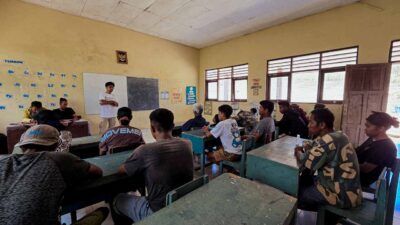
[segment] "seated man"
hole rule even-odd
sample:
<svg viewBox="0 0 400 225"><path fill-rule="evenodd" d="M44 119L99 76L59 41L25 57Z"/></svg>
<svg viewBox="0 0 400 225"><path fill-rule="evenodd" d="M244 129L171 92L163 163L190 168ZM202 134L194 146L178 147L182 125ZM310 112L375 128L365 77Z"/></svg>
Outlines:
<svg viewBox="0 0 400 225"><path fill-rule="evenodd" d="M59 131L60 135L59 137L60 139L59 144L56 149L55 151L60 152L69 152L70 147L72 142L72 134L70 131L66 130L66 126L60 122L60 121L53 111L49 110L42 110L33 118L36 122L36 124L42 124L49 125L55 128Z"/></svg>
<svg viewBox="0 0 400 225"><path fill-rule="evenodd" d="M59 211L63 194L66 188L79 183L91 177L101 177L103 173L101 169L71 154L54 152L58 144L59 138L59 132L53 127L46 125L37 125L28 129L23 135L22 139L17 145L23 150L23 154L1 155L0 158L0 224L5 225L21 225L32 224L49 225L60 224L59 217ZM100 225L106 218L108 214L108 208L100 208L93 213L88 215L76 223L77 224L88 222Z"/></svg>
<svg viewBox="0 0 400 225"><path fill-rule="evenodd" d="M39 112L42 110L46 110L44 109L46 108L42 107L42 103L38 101L32 101L31 104L30 108L25 110L22 122L25 123L33 123L34 121L34 116Z"/></svg>
<svg viewBox="0 0 400 225"><path fill-rule="evenodd" d="M255 127L257 123L257 120L254 115L251 111L248 111L240 110L237 115L234 119L236 119L238 126L242 127L245 129L245 133L247 134L251 132Z"/></svg>
<svg viewBox="0 0 400 225"><path fill-rule="evenodd" d="M68 103L67 99L63 98L60 98L59 105L60 103L60 107L57 109L55 109L53 110L58 118L61 120L76 120L80 118L80 116L76 115L75 111L71 108L68 107Z"/></svg>
<svg viewBox="0 0 400 225"><path fill-rule="evenodd" d="M238 161L241 156L242 140L241 142L240 132L236 120L230 118L233 111L232 107L228 105L221 105L218 109L219 112L218 115L220 121L210 132L207 126L203 127L204 132L207 137L212 136L215 138L220 138L223 147L214 152L209 152L208 157L211 161L218 162L223 160Z"/></svg>
<svg viewBox="0 0 400 225"><path fill-rule="evenodd" d="M182 131L189 131L193 128L199 128L199 129L206 125L207 125L207 121L202 117L203 109L203 108L202 104L198 103L197 103L193 105L193 112L195 117L194 118L187 121L182 127Z"/></svg>
<svg viewBox="0 0 400 225"><path fill-rule="evenodd" d="M366 119L365 128L365 133L369 138L360 146L356 149L357 155L360 165L360 175L361 185L367 187L378 180L380 174L385 167L390 168L394 171L396 164L396 160L397 150L395 145L385 132L392 127L399 127L399 123L396 118L391 117L389 114L382 112L374 112Z"/></svg>
<svg viewBox="0 0 400 225"><path fill-rule="evenodd" d="M360 182L360 175L359 166L356 153L348 139L344 134L333 130L334 116L328 109L318 109L311 112L311 119L308 126L311 134L316 137L311 144L306 144L302 147L296 147L295 151L295 155L299 162L302 172L299 184L298 208L305 210L317 210L318 206L325 205L332 205L341 208L352 208L361 205L362 193ZM317 177L312 176L318 170Z"/></svg>
<svg viewBox="0 0 400 225"><path fill-rule="evenodd" d="M259 115L260 113L260 120L253 131L252 131L251 135L255 137L256 143L256 147L259 147L263 145L272 141L272 136L275 131L275 126L274 121L271 117L271 115L274 109L274 103L270 101L266 100L260 102Z"/></svg>
<svg viewBox="0 0 400 225"><path fill-rule="evenodd" d="M292 136L296 137L298 134L302 138L307 138L308 136L308 131L307 126L305 122L297 112L290 108L290 105L288 101L281 101L277 104L279 104L279 109L280 111L283 115L282 119L276 123L276 127L277 125L281 134L283 133Z"/></svg>
<svg viewBox="0 0 400 225"><path fill-rule="evenodd" d="M151 130L152 134L156 141L155 143L146 144L138 147L124 164L119 169L120 173L127 174L137 181L141 181L144 177L146 186L148 192L148 196L138 196L127 194L120 194L114 199L112 207L115 212L112 214L115 223L120 225L124 224L120 216L128 217L135 222L139 221L164 207L165 205L166 194L170 191L188 182L192 181L193 177L193 157L191 143L188 141L180 138L176 138L172 136L173 123L174 117L172 112L166 109L161 108L153 111L150 115ZM126 224L133 224L130 220Z"/></svg>
<svg viewBox="0 0 400 225"><path fill-rule="evenodd" d="M100 155L103 155L107 153L113 153L109 151L116 148L121 148L125 147L127 148L131 147L133 149L144 143L141 130L140 130L129 125L132 119L132 112L130 108L126 107L118 108L117 116L120 126L114 127L105 132L102 137L100 141L99 147L100 151Z"/></svg>

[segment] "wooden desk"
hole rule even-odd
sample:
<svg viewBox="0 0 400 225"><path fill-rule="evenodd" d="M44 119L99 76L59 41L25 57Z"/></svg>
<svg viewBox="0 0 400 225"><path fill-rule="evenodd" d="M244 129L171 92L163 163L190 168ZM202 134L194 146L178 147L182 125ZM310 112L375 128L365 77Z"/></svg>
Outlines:
<svg viewBox="0 0 400 225"><path fill-rule="evenodd" d="M219 139L215 139L214 137L206 137L204 131L200 129L201 130L195 130L184 132L182 132L181 137L190 140L192 144L192 149L194 154L199 156L200 160L201 174L204 174L205 160L205 149L211 147L216 146L220 143Z"/></svg>
<svg viewBox="0 0 400 225"><path fill-rule="evenodd" d="M294 155L294 149L296 145L296 137L286 136L253 150L247 153L247 162L246 177L259 181L283 191L293 196L297 196L298 192L299 174L299 167L296 159Z"/></svg>
<svg viewBox="0 0 400 225"><path fill-rule="evenodd" d="M99 167L103 170L103 177L93 180L89 180L67 190L62 205L62 210L61 215L71 213L72 219L75 220L76 216L75 211L80 209L102 201L110 201L116 194L136 190L138 184L126 175L117 174L119 166L125 162L127 158L131 155L133 151L126 151L118 153L90 158L84 160Z"/></svg>
<svg viewBox="0 0 400 225"><path fill-rule="evenodd" d="M101 137L99 136L87 136L85 137L73 138L71 142L70 150L69 152L81 158L87 158L94 157L99 155L99 144ZM22 150L18 147L14 147L12 154L22 154Z"/></svg>
<svg viewBox="0 0 400 225"><path fill-rule="evenodd" d="M168 225L183 224L187 225L210 224L228 224L232 225L255 224L289 224L293 219L296 212L296 207L297 199L287 195L280 191L266 185L254 182L225 172L224 174L216 178L209 183L190 193L168 206L164 208L138 223L141 225L154 225L159 224Z"/></svg>
<svg viewBox="0 0 400 225"><path fill-rule="evenodd" d="M29 125L15 124L11 124L6 127L7 137L8 149L8 153L11 154L14 148L15 144L19 142L21 135L31 126ZM66 128L72 133L72 137L75 138L79 137L90 136L89 128L89 124L88 121L84 120L79 120L74 122L69 126Z"/></svg>

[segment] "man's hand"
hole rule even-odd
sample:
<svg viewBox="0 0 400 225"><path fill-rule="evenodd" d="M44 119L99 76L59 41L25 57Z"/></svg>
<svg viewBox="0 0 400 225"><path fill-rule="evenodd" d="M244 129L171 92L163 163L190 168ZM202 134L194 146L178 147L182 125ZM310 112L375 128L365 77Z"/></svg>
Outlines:
<svg viewBox="0 0 400 225"><path fill-rule="evenodd" d="M299 160L301 155L305 152L304 151L303 147L297 146L299 147L295 147L294 152L295 157Z"/></svg>

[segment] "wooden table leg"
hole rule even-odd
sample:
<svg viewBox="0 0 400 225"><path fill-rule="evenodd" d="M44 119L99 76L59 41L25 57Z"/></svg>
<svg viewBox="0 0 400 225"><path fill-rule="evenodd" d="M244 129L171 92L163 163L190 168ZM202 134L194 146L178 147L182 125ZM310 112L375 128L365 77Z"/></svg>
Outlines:
<svg viewBox="0 0 400 225"><path fill-rule="evenodd" d="M77 221L77 215L76 211L72 211L70 214L71 218L71 223L72 223Z"/></svg>
<svg viewBox="0 0 400 225"><path fill-rule="evenodd" d="M205 156L204 149L202 153L200 156L201 157L200 162L201 166L200 164L201 168L201 174L204 175L205 173L204 169L205 165Z"/></svg>

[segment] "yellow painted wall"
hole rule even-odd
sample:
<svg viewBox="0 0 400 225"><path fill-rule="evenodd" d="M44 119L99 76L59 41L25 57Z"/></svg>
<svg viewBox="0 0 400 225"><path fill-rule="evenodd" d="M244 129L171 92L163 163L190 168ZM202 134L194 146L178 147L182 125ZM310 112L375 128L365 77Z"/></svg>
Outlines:
<svg viewBox="0 0 400 225"><path fill-rule="evenodd" d="M251 102L258 102L265 98L266 86L266 61L272 59L315 52L359 45L359 63L373 63L388 62L389 49L391 41L400 38L400 0L367 0L361 2L297 20L257 32L200 50L199 84L201 101L204 101L204 70L208 69L240 64L249 63L249 86L247 103L240 103L240 107L248 109ZM259 96L252 96L251 83L252 78L260 78L262 86ZM327 105L335 114L337 119L334 127L339 128L342 110L342 105ZM309 113L313 106L309 104L299 104ZM219 102L213 102L213 113L216 113Z"/></svg>
<svg viewBox="0 0 400 225"><path fill-rule="evenodd" d="M92 133L97 133L99 118L93 115L89 116L84 114L84 106L82 72L125 75L141 77L159 78L159 91L169 91L171 96L172 88L180 88L182 92L182 103L172 105L170 101L160 100L160 106L171 109L175 114L176 122L184 121L192 116L191 107L185 105L184 98L185 85L198 85L199 50L165 40L129 30L116 26L67 14L14 0L0 0L0 84L0 105L7 105L7 110L0 110L0 132L5 132L5 127L8 123L21 121L22 111L17 108L19 104L29 105L30 101L35 100L37 92L46 95L41 99L44 103L57 102L60 94L69 93L70 104L77 112L90 121ZM142 128L149 126L148 116L150 111L134 112L134 126ZM50 72L57 73L57 78L50 82L57 84L57 90L50 92L58 94L56 99L49 98L50 91L46 90ZM129 65L116 64L115 50L123 50L128 52ZM4 59L24 60L24 65L12 65L4 63ZM22 98L21 93L31 92L31 97L27 99ZM33 82L37 82L39 87L33 90L28 87ZM63 81L59 76L62 72L68 75L67 81ZM22 76L24 69L29 69L31 74L27 77ZM35 74L40 71L44 73L43 78L38 78ZM15 70L15 74L11 76L6 72L10 69ZM13 98L9 99L4 96L8 93L14 94ZM14 82L20 82L22 87L13 87ZM58 85L64 82L68 86L63 89ZM77 74L77 79L70 78L72 74ZM72 88L72 84L76 84L77 88Z"/></svg>

